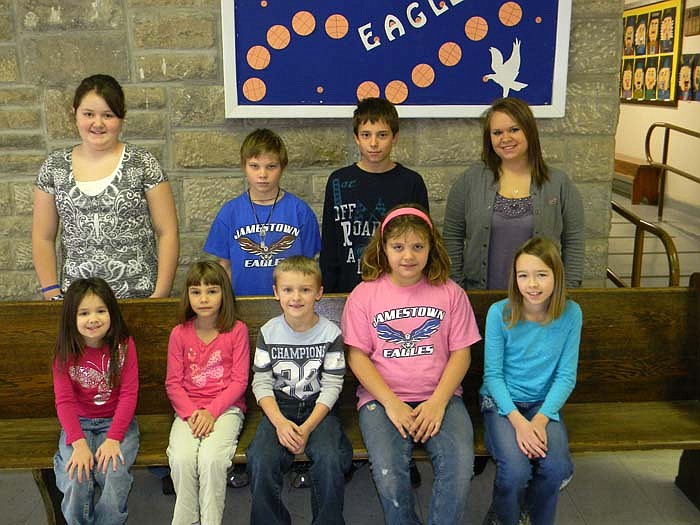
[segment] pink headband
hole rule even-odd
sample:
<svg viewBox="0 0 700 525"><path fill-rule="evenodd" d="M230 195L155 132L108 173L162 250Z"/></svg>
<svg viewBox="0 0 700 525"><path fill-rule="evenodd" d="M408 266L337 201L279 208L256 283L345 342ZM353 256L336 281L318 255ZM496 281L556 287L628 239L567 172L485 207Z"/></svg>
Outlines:
<svg viewBox="0 0 700 525"><path fill-rule="evenodd" d="M387 215L384 219L381 225L381 234L384 235L384 231L388 223L395 218L400 216L409 215L417 216L427 223L431 230L433 229L432 223L428 215L422 211L416 208L410 207L402 207L394 210Z"/></svg>

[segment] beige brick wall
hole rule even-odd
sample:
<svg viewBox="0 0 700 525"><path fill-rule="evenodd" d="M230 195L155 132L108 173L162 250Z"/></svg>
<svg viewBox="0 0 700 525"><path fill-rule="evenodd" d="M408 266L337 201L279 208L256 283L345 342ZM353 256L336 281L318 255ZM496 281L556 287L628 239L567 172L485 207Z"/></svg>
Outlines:
<svg viewBox="0 0 700 525"><path fill-rule="evenodd" d="M281 181L284 187L306 199L320 217L326 177L332 170L357 160L350 122L344 119L224 119L220 0L75 0L67 3L53 0L0 0L0 300L40 298L31 262L31 204L33 179L47 152L78 141L70 111L73 90L82 77L99 72L110 73L124 83L128 109L123 138L145 147L159 158L173 183L181 231L181 258L175 291L179 290L185 266L203 255L201 249L213 216L222 204L245 189L237 153L241 139L251 130L265 125L278 131L287 143L291 162ZM547 161L567 171L579 187L585 203L587 231L585 285L604 285L615 132L619 113L617 86L622 0L573 0L566 115L560 119L541 119L540 126ZM446 195L455 177L479 156L480 140L477 119L404 119L395 158L424 174L436 220L442 222Z"/></svg>

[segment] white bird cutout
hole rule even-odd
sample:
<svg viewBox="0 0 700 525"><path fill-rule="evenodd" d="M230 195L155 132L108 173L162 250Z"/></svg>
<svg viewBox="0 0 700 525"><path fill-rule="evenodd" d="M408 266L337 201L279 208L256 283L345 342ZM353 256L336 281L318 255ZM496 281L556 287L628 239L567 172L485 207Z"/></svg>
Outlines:
<svg viewBox="0 0 700 525"><path fill-rule="evenodd" d="M491 67L494 73L490 74L484 76L484 81L492 80L501 86L503 90L502 97L507 97L510 90L519 91L527 86L528 84L516 81L519 72L520 64L520 41L515 39L510 57L504 64L502 54L497 48L493 47L489 48L492 58Z"/></svg>

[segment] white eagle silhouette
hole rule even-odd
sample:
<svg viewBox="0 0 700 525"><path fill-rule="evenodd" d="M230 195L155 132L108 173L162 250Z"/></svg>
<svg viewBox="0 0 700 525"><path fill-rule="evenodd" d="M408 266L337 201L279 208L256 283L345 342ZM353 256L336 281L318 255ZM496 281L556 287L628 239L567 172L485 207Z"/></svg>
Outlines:
<svg viewBox="0 0 700 525"><path fill-rule="evenodd" d="M507 97L510 90L519 91L527 86L528 84L516 81L519 71L521 59L520 58L520 41L515 39L510 57L504 64L502 54L496 47L490 47L489 50L492 56L491 67L494 73L485 75L483 81L492 80L501 86L503 90L502 97Z"/></svg>

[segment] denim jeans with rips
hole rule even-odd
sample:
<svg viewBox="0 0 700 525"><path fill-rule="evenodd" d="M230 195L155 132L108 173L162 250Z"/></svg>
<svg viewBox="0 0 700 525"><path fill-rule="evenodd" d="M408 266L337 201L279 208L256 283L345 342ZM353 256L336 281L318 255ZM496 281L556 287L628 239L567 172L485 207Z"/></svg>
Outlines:
<svg viewBox="0 0 700 525"><path fill-rule="evenodd" d="M434 473L434 479L427 523L431 525L461 524L464 515L473 469L474 456L473 449L473 427L469 416L461 397L453 396L447 405L439 433L429 439L423 445L431 460ZM361 407L359 413L360 428L369 454L373 477L384 512L386 525L416 525L421 523L416 513L413 493L410 479L409 464L415 444L409 436L404 440L388 417L383 406L376 401L370 401ZM414 407L420 403L407 403Z"/></svg>

